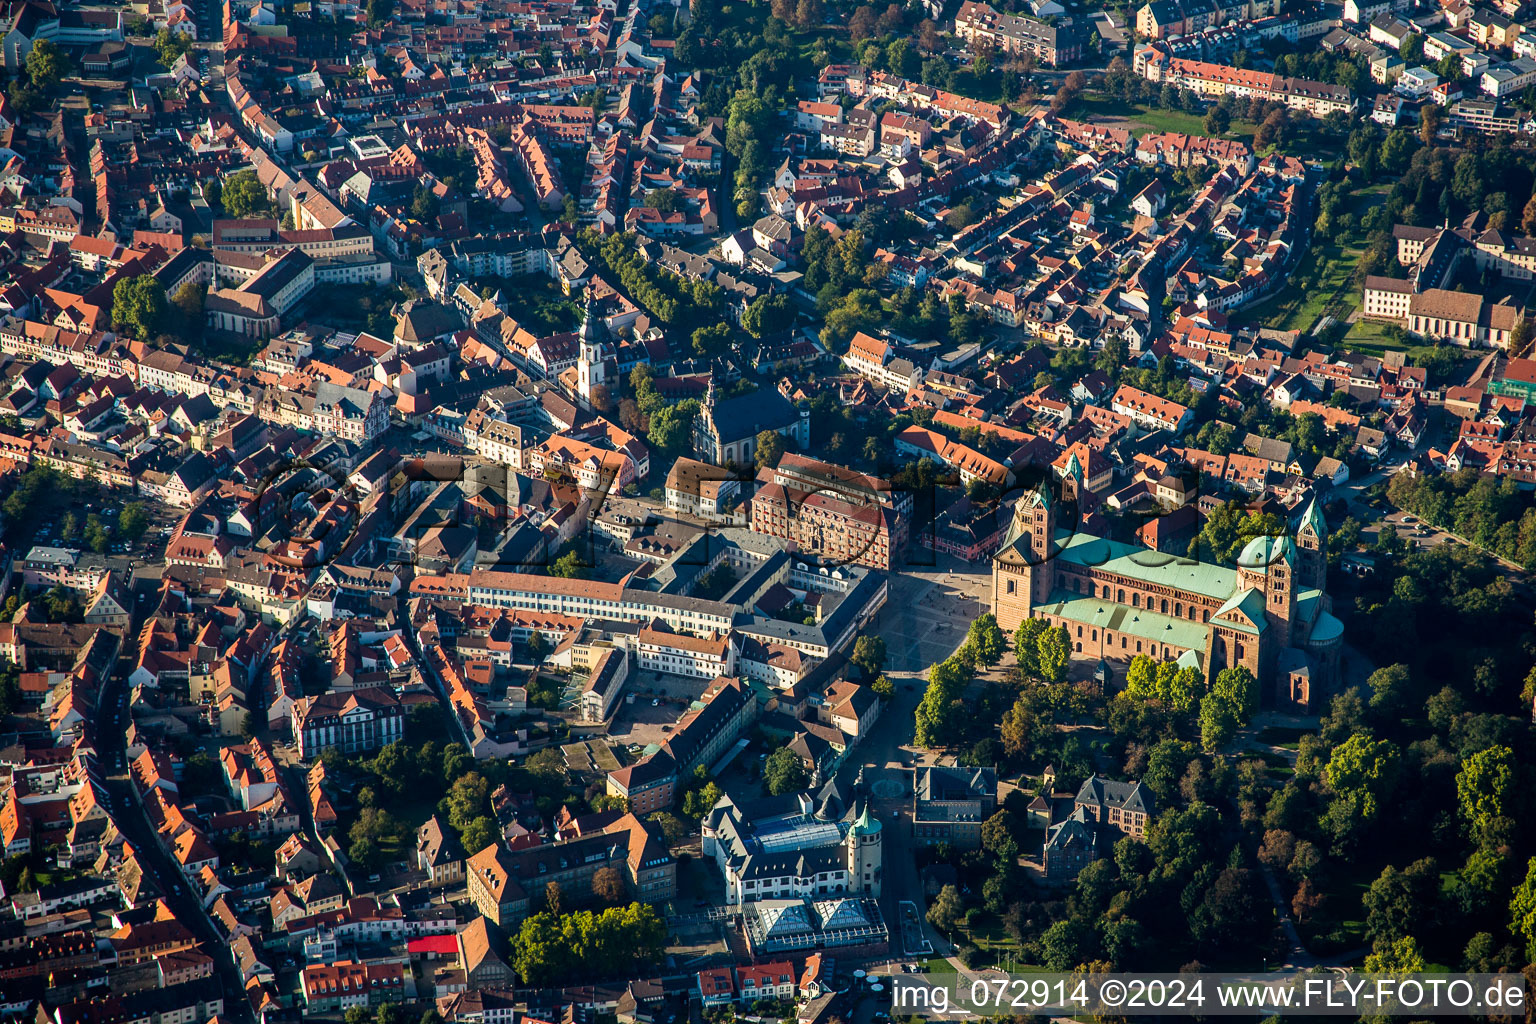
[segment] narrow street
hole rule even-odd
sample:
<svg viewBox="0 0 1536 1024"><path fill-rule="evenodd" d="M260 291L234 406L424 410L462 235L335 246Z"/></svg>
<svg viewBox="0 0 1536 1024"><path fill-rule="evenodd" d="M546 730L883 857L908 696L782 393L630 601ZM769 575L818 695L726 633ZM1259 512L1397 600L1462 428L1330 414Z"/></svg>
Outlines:
<svg viewBox="0 0 1536 1024"><path fill-rule="evenodd" d="M128 675L116 661L100 693L89 737L95 743L104 772L102 783L107 792L112 818L122 836L137 852L144 867L150 872L175 918L191 930L214 961L216 971L226 998L222 1016L247 1024L255 1024L255 1018L246 999L239 970L228 943L188 884L179 868L151 824L137 789L127 771L125 744L126 730L130 723ZM137 590L130 625L118 653L137 636L153 595Z"/></svg>

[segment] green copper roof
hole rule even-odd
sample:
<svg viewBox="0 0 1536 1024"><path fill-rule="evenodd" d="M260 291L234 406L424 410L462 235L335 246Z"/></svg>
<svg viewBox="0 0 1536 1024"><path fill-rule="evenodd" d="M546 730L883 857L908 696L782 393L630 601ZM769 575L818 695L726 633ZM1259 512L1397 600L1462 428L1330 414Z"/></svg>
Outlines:
<svg viewBox="0 0 1536 1024"><path fill-rule="evenodd" d="M882 824L878 819L871 815L867 801L861 814L852 827L851 831L857 835L862 835L878 833L882 830Z"/></svg>
<svg viewBox="0 0 1536 1024"><path fill-rule="evenodd" d="M1283 561L1294 564L1295 558L1295 547L1289 536L1278 536L1260 535L1249 541L1238 558L1238 565L1250 569L1263 569Z"/></svg>
<svg viewBox="0 0 1536 1024"><path fill-rule="evenodd" d="M1136 608L1099 598L1089 597L1059 588L1051 593L1047 604L1038 608L1041 613L1066 619L1103 630L1161 644L1204 651L1209 629L1208 625ZM1098 655L1097 643L1086 635L1082 638L1084 655ZM1129 646L1122 651L1117 641L1113 648L1106 643L1105 654L1110 652L1134 654L1134 646Z"/></svg>
<svg viewBox="0 0 1536 1024"><path fill-rule="evenodd" d="M1323 609L1323 594L1321 590L1311 588L1298 593L1296 621L1310 642L1323 643L1336 640L1342 636L1343 630L1342 622Z"/></svg>
<svg viewBox="0 0 1536 1024"><path fill-rule="evenodd" d="M1341 621L1328 612L1323 611L1318 616L1312 627L1309 637L1309 642L1313 644L1320 644L1339 640L1343 634L1343 626Z"/></svg>
<svg viewBox="0 0 1536 1024"><path fill-rule="evenodd" d="M1220 618L1225 623L1246 632L1258 635L1266 626L1264 595L1256 589L1248 589L1234 595L1224 603L1213 618Z"/></svg>
<svg viewBox="0 0 1536 1024"><path fill-rule="evenodd" d="M1310 530L1319 538L1326 536L1326 524L1315 496L1302 515L1298 530L1303 531Z"/></svg>
<svg viewBox="0 0 1536 1024"><path fill-rule="evenodd" d="M1057 533L1056 544L1062 547L1057 556L1067 563L1102 569L1142 582L1193 592L1208 597L1225 600L1239 588L1235 570L1208 563L1192 561L1139 546L1063 530Z"/></svg>

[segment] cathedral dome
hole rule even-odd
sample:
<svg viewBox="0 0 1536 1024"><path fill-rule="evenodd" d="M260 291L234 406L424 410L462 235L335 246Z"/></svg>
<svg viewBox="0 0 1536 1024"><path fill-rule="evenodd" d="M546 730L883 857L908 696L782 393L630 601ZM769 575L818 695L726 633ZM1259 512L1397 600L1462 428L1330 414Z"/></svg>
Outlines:
<svg viewBox="0 0 1536 1024"><path fill-rule="evenodd" d="M1294 545L1289 536L1277 536L1261 535L1248 542L1238 559L1239 567L1249 569L1261 569L1282 562L1294 564L1296 554Z"/></svg>

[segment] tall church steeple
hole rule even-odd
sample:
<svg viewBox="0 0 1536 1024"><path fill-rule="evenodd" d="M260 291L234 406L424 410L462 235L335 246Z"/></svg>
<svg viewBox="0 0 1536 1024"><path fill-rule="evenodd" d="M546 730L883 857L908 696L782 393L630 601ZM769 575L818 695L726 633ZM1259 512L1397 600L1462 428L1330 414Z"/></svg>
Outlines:
<svg viewBox="0 0 1536 1024"><path fill-rule="evenodd" d="M583 318L579 336L578 381L578 391L584 400L591 402L594 390L606 383L606 370L601 345L597 339L596 316L593 303L589 293L585 303Z"/></svg>

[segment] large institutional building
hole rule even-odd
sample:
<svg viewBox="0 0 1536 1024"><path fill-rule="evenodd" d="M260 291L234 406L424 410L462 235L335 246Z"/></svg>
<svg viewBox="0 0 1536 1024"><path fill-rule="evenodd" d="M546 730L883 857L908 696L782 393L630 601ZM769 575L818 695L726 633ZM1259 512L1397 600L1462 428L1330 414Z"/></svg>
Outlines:
<svg viewBox="0 0 1536 1024"><path fill-rule="evenodd" d="M993 561L993 611L1003 629L1012 632L1025 617L1039 618L1070 631L1074 654L1126 662L1138 654L1195 665L1210 679L1224 667L1248 666L1279 707L1308 710L1326 693L1336 673L1343 626L1330 612L1324 588L1326 573L1326 527L1315 501L1305 509L1291 536L1257 536L1243 549L1236 569L1169 556L1149 549L1057 528L1057 506L1043 490L1019 501L1008 534Z"/></svg>

